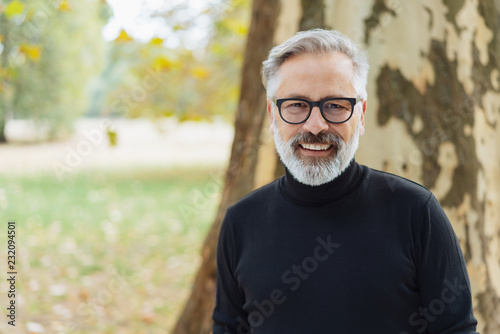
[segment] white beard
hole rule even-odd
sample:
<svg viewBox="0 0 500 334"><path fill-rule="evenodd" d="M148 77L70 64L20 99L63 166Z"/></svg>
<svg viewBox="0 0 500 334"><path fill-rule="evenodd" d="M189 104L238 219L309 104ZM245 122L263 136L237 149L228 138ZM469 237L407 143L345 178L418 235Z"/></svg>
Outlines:
<svg viewBox="0 0 500 334"><path fill-rule="evenodd" d="M316 186L330 182L339 176L349 165L354 156L359 144L359 135L361 124L361 117L358 121L355 132L347 144L336 134L325 134L335 147L333 148L336 152L334 157L297 157L295 149L296 145L305 134L298 134L285 143L279 132L275 117L274 119L274 138L276 149L282 162L294 178L305 185Z"/></svg>

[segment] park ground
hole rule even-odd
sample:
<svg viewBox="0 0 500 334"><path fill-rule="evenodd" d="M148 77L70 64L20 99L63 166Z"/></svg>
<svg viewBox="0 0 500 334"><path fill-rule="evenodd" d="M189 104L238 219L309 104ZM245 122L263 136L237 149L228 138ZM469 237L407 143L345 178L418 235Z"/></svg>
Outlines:
<svg viewBox="0 0 500 334"><path fill-rule="evenodd" d="M17 234L16 333L169 333L190 291L191 283L200 261L199 250L204 237L214 218L233 134L231 125L224 123L178 123L172 120L154 123L147 120L112 120L84 119L77 122L75 135L68 140L38 144L26 143L33 139L29 124L19 122L9 125L7 134L13 143L0 146L0 210L4 228L0 233L0 246L7 251L7 221L15 221ZM7 280L2 279L0 285L0 306L9 304ZM107 126L117 133L117 145L112 147L105 132ZM0 333L15 333L3 315L0 324Z"/></svg>

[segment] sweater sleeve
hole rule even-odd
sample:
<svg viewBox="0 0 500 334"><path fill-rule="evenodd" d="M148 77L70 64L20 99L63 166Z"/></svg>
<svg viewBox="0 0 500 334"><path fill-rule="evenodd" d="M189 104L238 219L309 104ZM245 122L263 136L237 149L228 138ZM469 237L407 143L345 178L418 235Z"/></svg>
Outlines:
<svg viewBox="0 0 500 334"><path fill-rule="evenodd" d="M234 334L247 333L248 325L246 321L247 316L243 308L245 297L234 274L236 253L236 242L232 223L229 217L229 209L222 224L217 247L217 260L216 299L215 306L212 318L214 322L213 325L213 334Z"/></svg>
<svg viewBox="0 0 500 334"><path fill-rule="evenodd" d="M470 285L465 262L458 240L446 215L435 197L432 194L421 210L421 219L416 241L417 267L417 278L423 306L409 317L409 322L431 334L477 334L476 329L477 322L473 314Z"/></svg>

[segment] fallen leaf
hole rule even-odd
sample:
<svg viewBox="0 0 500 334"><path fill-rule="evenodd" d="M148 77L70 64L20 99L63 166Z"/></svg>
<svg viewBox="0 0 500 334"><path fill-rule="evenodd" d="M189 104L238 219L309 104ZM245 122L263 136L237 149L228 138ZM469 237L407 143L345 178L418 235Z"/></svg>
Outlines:
<svg viewBox="0 0 500 334"><path fill-rule="evenodd" d="M141 321L147 323L153 323L154 321L154 315L150 313L143 313L141 316Z"/></svg>
<svg viewBox="0 0 500 334"><path fill-rule="evenodd" d="M44 333L45 331L45 329L41 324L32 322L28 322L26 325L26 327L28 331L29 334L40 333Z"/></svg>
<svg viewBox="0 0 500 334"><path fill-rule="evenodd" d="M81 300L85 302L89 299L89 294L86 290L82 289L80 290L78 295Z"/></svg>

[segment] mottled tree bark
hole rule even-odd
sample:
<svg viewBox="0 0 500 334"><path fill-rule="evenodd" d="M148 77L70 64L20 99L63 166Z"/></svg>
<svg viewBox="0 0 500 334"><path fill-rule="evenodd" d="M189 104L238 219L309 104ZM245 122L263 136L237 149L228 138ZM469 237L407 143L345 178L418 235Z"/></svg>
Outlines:
<svg viewBox="0 0 500 334"><path fill-rule="evenodd" d="M443 206L458 236L465 256L470 277L475 314L479 321L478 330L484 334L500 333L500 82L500 2L496 0L453 0L431 1L375 0L371 2L356 0L347 3L331 0L325 0L327 9L327 24L351 36L364 45L368 52L371 66L368 88L368 109L366 115L366 134L361 140L357 157L358 161L372 167L395 173L416 181L433 191Z"/></svg>

